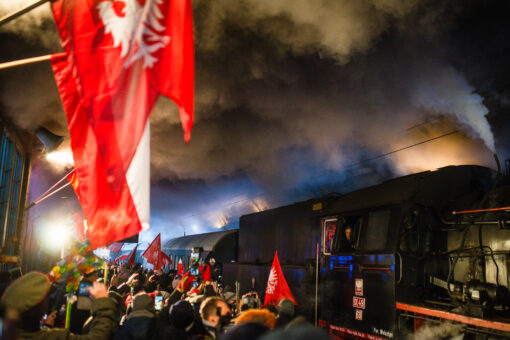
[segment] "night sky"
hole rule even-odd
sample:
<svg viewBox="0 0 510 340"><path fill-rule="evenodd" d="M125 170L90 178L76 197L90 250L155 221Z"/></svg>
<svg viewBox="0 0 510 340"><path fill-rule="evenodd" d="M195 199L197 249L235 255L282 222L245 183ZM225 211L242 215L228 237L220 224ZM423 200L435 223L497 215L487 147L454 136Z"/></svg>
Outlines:
<svg viewBox="0 0 510 340"><path fill-rule="evenodd" d="M176 106L167 98L160 98L151 116L151 230L141 234L141 241L149 241L160 231L164 240L183 235L237 227L240 215L336 192L343 193L401 175L457 164L479 164L495 168L494 153L503 161L510 156L510 26L508 18L510 3L506 1L402 1L386 0L346 1L248 0L195 0L194 5L196 64L196 119L190 143L184 144ZM68 137L65 117L49 62L0 71L0 110L22 127L32 129L40 125ZM0 61L7 61L61 51L60 44L49 10L47 5L0 29ZM69 220L79 206L71 189L44 202L31 212L31 218L42 223L56 217ZM34 157L30 198L35 198L66 173L69 167L52 165L40 157ZM1 16L31 1L12 0L0 6ZM61 149L69 148L68 138Z"/></svg>

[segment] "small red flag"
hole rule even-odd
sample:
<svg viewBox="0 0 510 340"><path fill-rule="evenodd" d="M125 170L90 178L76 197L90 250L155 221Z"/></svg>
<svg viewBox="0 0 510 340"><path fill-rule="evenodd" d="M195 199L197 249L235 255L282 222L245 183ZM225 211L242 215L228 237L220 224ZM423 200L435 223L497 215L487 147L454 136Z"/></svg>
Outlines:
<svg viewBox="0 0 510 340"><path fill-rule="evenodd" d="M285 298L291 300L297 306L297 303L294 298L286 281L281 268L276 251L274 259L269 276L265 294L264 305L272 304L276 306L281 300Z"/></svg>
<svg viewBox="0 0 510 340"><path fill-rule="evenodd" d="M124 244L123 242L115 242L117 243L112 243L108 248L111 252L118 253L122 248Z"/></svg>
<svg viewBox="0 0 510 340"><path fill-rule="evenodd" d="M136 257L136 253L138 245L139 244L137 244L129 256L128 260L127 261L128 266L132 266L134 263Z"/></svg>
<svg viewBox="0 0 510 340"><path fill-rule="evenodd" d="M184 271L183 263L182 262L182 258L180 258L177 266L178 276L182 276Z"/></svg>
<svg viewBox="0 0 510 340"><path fill-rule="evenodd" d="M172 260L162 251L160 253L162 264L163 266L168 265L168 266L172 264Z"/></svg>
<svg viewBox="0 0 510 340"><path fill-rule="evenodd" d="M206 264L204 269L202 273L202 278L204 282L206 281L210 281L212 277L211 273L211 269L210 265Z"/></svg>
<svg viewBox="0 0 510 340"><path fill-rule="evenodd" d="M142 256L146 258L149 263L153 264L155 270L157 270L161 269L162 265L161 252L161 238L159 233L156 237L143 253Z"/></svg>
<svg viewBox="0 0 510 340"><path fill-rule="evenodd" d="M118 263L118 262L127 260L128 256L127 254L125 255L123 255L119 257L114 260L114 263Z"/></svg>

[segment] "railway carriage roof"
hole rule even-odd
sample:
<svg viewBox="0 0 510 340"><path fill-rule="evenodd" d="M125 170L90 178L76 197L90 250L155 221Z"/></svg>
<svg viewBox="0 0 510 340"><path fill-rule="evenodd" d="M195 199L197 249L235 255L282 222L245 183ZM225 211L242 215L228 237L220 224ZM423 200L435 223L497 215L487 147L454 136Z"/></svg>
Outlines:
<svg viewBox="0 0 510 340"><path fill-rule="evenodd" d="M163 247L163 251L178 250L190 250L195 247L202 247L204 251L212 251L215 245L224 237L230 234L238 232L237 230L228 230L226 231L213 232L191 235L185 236L172 239L166 242Z"/></svg>

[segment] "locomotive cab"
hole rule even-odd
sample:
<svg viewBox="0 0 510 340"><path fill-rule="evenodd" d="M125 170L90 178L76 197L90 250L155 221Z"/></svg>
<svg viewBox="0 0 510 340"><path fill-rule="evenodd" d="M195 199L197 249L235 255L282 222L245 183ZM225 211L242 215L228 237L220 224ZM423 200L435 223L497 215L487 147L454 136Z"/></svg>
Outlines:
<svg viewBox="0 0 510 340"><path fill-rule="evenodd" d="M340 337L350 336L392 338L394 333L395 313L391 312L395 306L395 282L400 278L395 273L395 256L397 245L397 239L392 236L398 233L400 210L399 206L390 206L358 212L325 217L322 220L322 248L323 252L321 270L321 307L322 325L328 327L331 334Z"/></svg>

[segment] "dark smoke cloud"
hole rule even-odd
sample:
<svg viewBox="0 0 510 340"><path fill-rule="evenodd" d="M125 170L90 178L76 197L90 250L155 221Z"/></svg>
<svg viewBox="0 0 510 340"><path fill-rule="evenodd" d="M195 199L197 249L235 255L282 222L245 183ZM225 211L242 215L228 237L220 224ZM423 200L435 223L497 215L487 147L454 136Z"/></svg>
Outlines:
<svg viewBox="0 0 510 340"><path fill-rule="evenodd" d="M184 145L175 104L161 97L151 117L152 210L152 223L155 228L146 236L147 240L163 229L167 237L235 226L240 214L325 194L331 191L345 191L371 184L392 176L453 164L474 163L492 166L491 154L495 151L505 153L506 134L498 128L501 114L490 112L485 99L492 95L479 87L484 68L467 58L466 43L455 38L463 17L471 20L479 5L455 1L362 1L217 0L194 2L196 58L196 121L190 145ZM51 125L61 133L65 133L65 119L48 64L2 73L2 101L8 112L22 126ZM41 12L35 21L37 28L12 27L1 33L12 41L24 41L28 50L55 51L55 32L47 24L50 12ZM456 134L368 163L361 161L457 130ZM494 101L507 108L509 86ZM2 54L2 58L25 53Z"/></svg>

